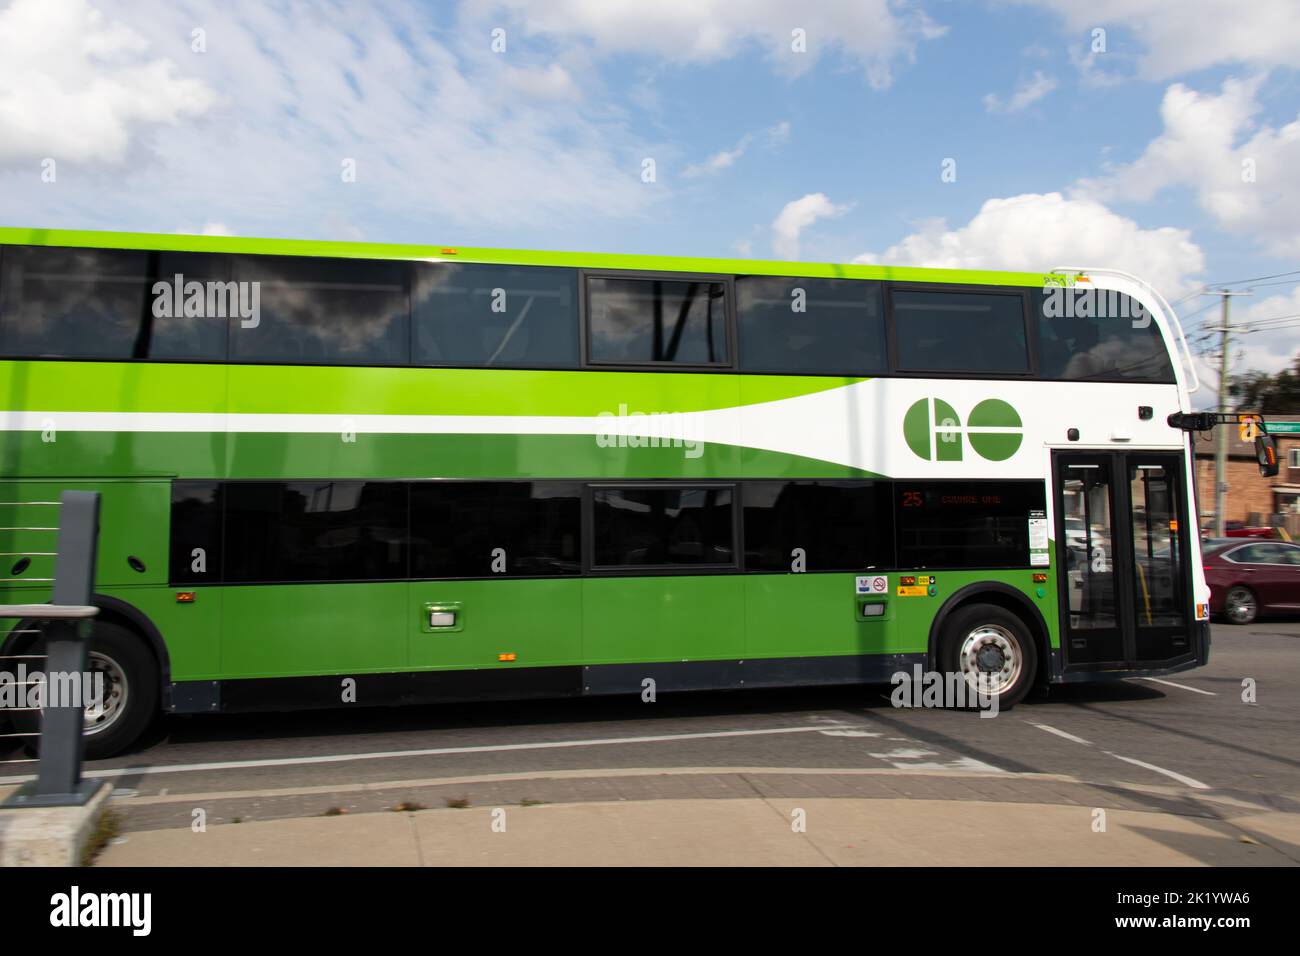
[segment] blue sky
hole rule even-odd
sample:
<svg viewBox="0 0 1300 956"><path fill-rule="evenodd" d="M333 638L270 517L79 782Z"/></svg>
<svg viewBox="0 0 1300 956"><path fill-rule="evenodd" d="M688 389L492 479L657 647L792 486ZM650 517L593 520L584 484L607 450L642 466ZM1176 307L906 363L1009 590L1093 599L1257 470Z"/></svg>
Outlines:
<svg viewBox="0 0 1300 956"><path fill-rule="evenodd" d="M0 222L9 225L402 241L487 246L1030 269L1066 264L1110 265L1145 274L1188 314L1211 304L1200 287L1288 272L1233 305L1244 328L1234 367L1276 370L1300 347L1300 251L1300 21L1293 0L995 0L822 0L816 4L767 0L478 0L360 4L125 2L102 0L0 0ZM1188 318L1195 328L1217 305Z"/></svg>

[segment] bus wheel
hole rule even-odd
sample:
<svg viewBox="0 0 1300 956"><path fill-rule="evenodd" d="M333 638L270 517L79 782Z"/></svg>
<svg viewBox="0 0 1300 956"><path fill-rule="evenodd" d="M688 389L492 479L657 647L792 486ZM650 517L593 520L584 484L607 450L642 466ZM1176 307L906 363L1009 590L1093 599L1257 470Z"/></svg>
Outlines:
<svg viewBox="0 0 1300 956"><path fill-rule="evenodd" d="M97 759L114 755L127 748L141 736L156 714L159 706L159 673L152 654L140 638L122 626L107 622L94 622L92 628L88 651L88 671L92 678L85 702L84 738L85 756L89 759ZM30 711L14 715L15 730L26 733L37 733L40 728L39 716ZM45 654L44 638L39 638L26 653L36 655ZM29 749L37 751L39 738L31 737Z"/></svg>
<svg viewBox="0 0 1300 956"><path fill-rule="evenodd" d="M1255 620L1258 612L1258 603L1256 597L1250 589L1241 585L1231 587L1225 596L1224 607L1225 615L1230 623L1241 625L1250 624Z"/></svg>
<svg viewBox="0 0 1300 956"><path fill-rule="evenodd" d="M993 604L972 604L955 610L945 623L940 644L940 665L947 673L961 673L970 689L991 691L997 698L999 710L1009 708L1024 698L1032 687L1037 665L1036 646L1024 622L1010 611Z"/></svg>

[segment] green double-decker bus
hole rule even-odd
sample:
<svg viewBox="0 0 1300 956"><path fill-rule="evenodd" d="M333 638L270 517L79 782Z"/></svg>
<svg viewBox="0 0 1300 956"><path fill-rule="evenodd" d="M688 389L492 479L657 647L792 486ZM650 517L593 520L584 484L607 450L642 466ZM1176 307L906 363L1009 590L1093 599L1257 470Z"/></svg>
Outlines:
<svg viewBox="0 0 1300 956"><path fill-rule="evenodd" d="M1190 365L1180 359L1176 316L1149 286L1118 272L1012 273L0 228L1 560L5 603L39 602L48 588L58 498L65 489L98 491L102 507L91 659L108 689L87 715L88 753L106 756L130 745L157 712L198 713L826 684L881 683L915 667L982 679L1005 708L1038 684L1179 671L1208 659L1207 598L1189 495L1190 442L1167 418L1189 410ZM40 623L17 621L0 654L40 656Z"/></svg>

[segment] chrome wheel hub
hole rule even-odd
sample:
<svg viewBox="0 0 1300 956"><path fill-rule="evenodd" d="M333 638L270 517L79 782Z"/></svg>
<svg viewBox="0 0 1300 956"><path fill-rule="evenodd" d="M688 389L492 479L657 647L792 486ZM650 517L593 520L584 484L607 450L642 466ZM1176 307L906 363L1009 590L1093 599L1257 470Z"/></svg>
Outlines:
<svg viewBox="0 0 1300 956"><path fill-rule="evenodd" d="M1003 693L1018 681L1023 665L1019 646L1011 632L1000 625L986 624L974 628L964 639L959 650L959 664L964 678L969 686L977 692L998 695Z"/></svg>
<svg viewBox="0 0 1300 956"><path fill-rule="evenodd" d="M100 733L115 724L125 710L129 693L129 686L125 674L116 661L98 652L91 652L88 656L88 671L91 676L91 684L85 701L84 732L89 735Z"/></svg>

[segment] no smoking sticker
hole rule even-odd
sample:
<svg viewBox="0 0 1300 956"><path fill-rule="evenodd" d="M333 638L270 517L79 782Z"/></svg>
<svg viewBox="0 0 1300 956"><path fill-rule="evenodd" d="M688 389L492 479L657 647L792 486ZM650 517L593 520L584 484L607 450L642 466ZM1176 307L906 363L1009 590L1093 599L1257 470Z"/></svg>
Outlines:
<svg viewBox="0 0 1300 956"><path fill-rule="evenodd" d="M856 594L885 594L888 589L888 579L886 575L875 575L871 576L856 576Z"/></svg>

